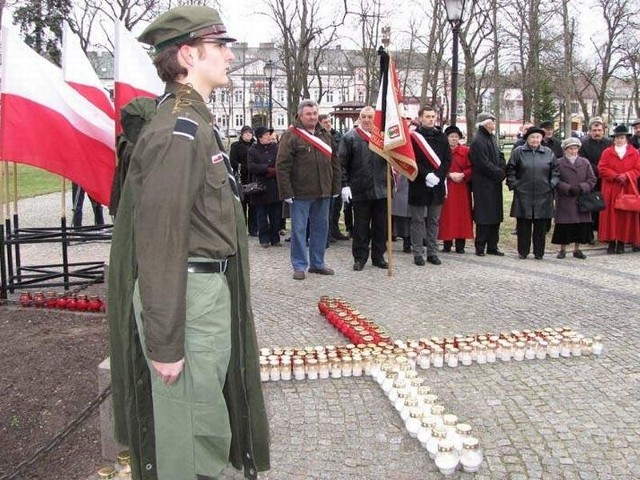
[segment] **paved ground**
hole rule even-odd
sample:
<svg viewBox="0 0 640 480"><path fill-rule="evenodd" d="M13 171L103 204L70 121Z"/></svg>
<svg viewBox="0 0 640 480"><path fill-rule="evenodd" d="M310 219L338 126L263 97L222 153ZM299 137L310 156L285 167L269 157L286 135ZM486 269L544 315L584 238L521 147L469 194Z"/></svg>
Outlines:
<svg viewBox="0 0 640 480"><path fill-rule="evenodd" d="M327 253L327 264L337 270L334 278L310 274L304 282L292 280L287 248L260 249L253 238L251 248L253 300L260 345L290 347L346 343L318 313L316 303L321 295L343 296L400 339L546 327L569 326L589 336L601 333L606 344L603 356L525 361L420 371L447 409L472 426L485 452L485 463L475 479L640 479L640 370L638 312L640 301L640 254L606 256L603 249L587 251L588 260L556 259L550 250L543 261L519 260L512 250L503 258L442 254L442 266L414 267L411 256L401 253L400 241L395 244L395 273L393 278L370 264L361 272L353 272L349 241L333 245ZM407 435L402 422L375 382L368 378L346 378L332 380L275 382L263 383L272 437L272 469L259 478L272 480L307 479L425 479L442 477L419 443ZM106 244L78 247L78 256L106 257ZM224 478L243 478L230 470ZM454 478L473 478L468 474L458 473Z"/></svg>

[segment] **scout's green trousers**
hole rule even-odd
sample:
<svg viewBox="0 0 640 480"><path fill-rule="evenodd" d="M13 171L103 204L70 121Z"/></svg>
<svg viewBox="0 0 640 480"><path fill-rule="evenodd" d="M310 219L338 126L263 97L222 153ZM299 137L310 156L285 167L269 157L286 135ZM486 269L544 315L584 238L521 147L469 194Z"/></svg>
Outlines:
<svg viewBox="0 0 640 480"><path fill-rule="evenodd" d="M228 414L223 392L230 356L231 343L230 334L230 295L225 275L221 273L189 273L187 282L184 369L177 382L169 386L165 385L156 374L147 356L147 360L151 372L156 444L156 459L158 480L195 480L199 478L217 478L228 462L231 436ZM142 309L137 280L134 292L134 310L143 349L146 356Z"/></svg>

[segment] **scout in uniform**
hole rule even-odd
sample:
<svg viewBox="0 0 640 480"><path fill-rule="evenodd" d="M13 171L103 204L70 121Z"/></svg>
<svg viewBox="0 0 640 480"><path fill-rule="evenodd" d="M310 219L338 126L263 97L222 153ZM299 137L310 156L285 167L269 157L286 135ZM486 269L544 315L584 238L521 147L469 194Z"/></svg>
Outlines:
<svg viewBox="0 0 640 480"><path fill-rule="evenodd" d="M217 478L228 462L244 470L247 478L257 478L257 471L269 469L268 428L259 378L257 344L249 297L247 242L238 189L206 103L213 88L226 84L228 65L234 58L226 43L236 41L228 36L217 12L205 6L176 7L157 18L142 34L139 40L155 47L154 62L162 79L167 83L166 94L160 97L154 118L140 136L134 149L114 232L110 278L110 328L116 436L131 447L134 478L169 480L200 480ZM150 426L155 433L150 439Z"/></svg>

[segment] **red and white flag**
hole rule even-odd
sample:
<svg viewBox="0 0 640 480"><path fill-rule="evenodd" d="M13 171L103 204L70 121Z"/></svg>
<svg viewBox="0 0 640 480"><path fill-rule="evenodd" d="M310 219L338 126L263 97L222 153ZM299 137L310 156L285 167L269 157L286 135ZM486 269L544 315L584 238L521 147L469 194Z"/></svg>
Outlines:
<svg viewBox="0 0 640 480"><path fill-rule="evenodd" d="M86 98L108 115L109 117L114 118L114 105L107 90L103 86L99 78L81 47L79 38L72 32L67 22L63 22L63 31L62 68L65 81Z"/></svg>
<svg viewBox="0 0 640 480"><path fill-rule="evenodd" d="M101 110L66 83L61 69L43 58L25 44L19 37L16 27L4 23L7 15L3 15L2 36L2 76L0 126L0 159L32 165L63 176L82 186L89 195L100 203L109 205L111 186L115 165L115 144L113 120Z"/></svg>
<svg viewBox="0 0 640 480"><path fill-rule="evenodd" d="M155 97L164 93L164 85L158 76L156 69L151 59L142 46L133 35L120 21L116 19L115 26L116 33L115 46L115 68L114 73L115 79L115 108L119 119L121 108L137 97ZM120 131L119 122L117 129Z"/></svg>
<svg viewBox="0 0 640 480"><path fill-rule="evenodd" d="M414 180L418 172L414 151L410 138L408 125L404 117L403 108L396 69L388 54L382 49L379 53L381 57L381 76L380 87L376 104L374 119L369 147L373 151L387 160L395 170L410 180Z"/></svg>

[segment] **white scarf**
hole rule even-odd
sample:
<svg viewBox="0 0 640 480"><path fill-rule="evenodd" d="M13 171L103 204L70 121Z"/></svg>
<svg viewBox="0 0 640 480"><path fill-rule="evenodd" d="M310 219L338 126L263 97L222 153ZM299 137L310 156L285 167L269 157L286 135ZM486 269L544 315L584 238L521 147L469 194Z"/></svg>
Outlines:
<svg viewBox="0 0 640 480"><path fill-rule="evenodd" d="M627 147L627 145L622 145L624 146L616 146L614 147L616 152L620 159L622 159L626 153Z"/></svg>

